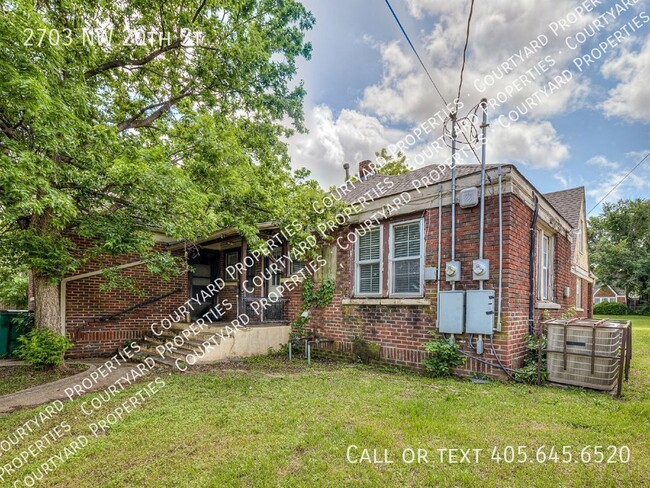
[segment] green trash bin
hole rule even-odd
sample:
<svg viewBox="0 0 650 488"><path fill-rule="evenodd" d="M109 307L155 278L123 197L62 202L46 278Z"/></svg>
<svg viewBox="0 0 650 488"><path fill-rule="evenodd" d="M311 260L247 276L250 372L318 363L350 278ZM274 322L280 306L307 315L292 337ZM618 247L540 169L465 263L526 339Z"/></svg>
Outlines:
<svg viewBox="0 0 650 488"><path fill-rule="evenodd" d="M0 312L0 357L6 357L10 355L18 345L18 339L24 332L20 330L13 324L13 319L22 314L29 312L25 310L4 310Z"/></svg>

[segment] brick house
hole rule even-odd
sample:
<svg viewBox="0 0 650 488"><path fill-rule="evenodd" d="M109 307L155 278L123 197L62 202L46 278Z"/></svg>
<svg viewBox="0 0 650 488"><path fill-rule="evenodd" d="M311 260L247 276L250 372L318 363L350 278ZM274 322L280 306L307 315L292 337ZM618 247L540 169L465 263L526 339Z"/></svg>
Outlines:
<svg viewBox="0 0 650 488"><path fill-rule="evenodd" d="M608 285L602 285L598 284L595 289L593 297L593 301L594 305L603 302L616 302L621 303L627 305L627 296L624 290L618 290Z"/></svg>
<svg viewBox="0 0 650 488"><path fill-rule="evenodd" d="M145 266L132 257L122 256L90 265L65 279L61 290L63 309L62 328L76 344L71 357L112 353L126 341L148 336L143 344L154 347L172 339L191 321L218 307L212 328L244 316L250 318L245 331L228 343L230 356L258 353L288 341L291 321L299 316L302 277L313 274L317 283L328 277L335 281L334 299L328 307L312 309L304 333L329 341L314 346L314 354L354 356L358 341L373 343L381 361L419 369L426 354L422 345L454 321L461 325L453 337L470 357L459 373L503 376L498 360L507 368L520 367L525 351L525 341L531 326L540 322L543 315L559 316L575 307L581 316L591 316L593 277L589 272L583 188L542 195L513 165L487 168L485 182L483 260L476 263L479 251L481 167L475 165L457 167L455 225L452 233L451 172L448 167L428 166L400 176L375 176L367 162L362 162L360 181L350 182L333 193L353 209L344 227L331 226L330 239L320 242L318 264L282 259L292 253L283 237L270 225L259 226L261 235L278 244L268 256L250 260L246 242L235 230L220 231L189 248L183 243L170 242L161 237L159 245L185 256L195 270L165 282L147 272ZM147 292L145 297L121 290L101 292L102 268L119 267ZM212 283L218 283L218 293L195 310L185 310L181 306ZM200 343L199 337L170 352L171 358L181 357ZM163 321L172 325L161 337L151 337L150 327ZM446 311L438 316L439 305ZM467 314L461 313L467 301ZM237 273L227 272L239 266Z"/></svg>

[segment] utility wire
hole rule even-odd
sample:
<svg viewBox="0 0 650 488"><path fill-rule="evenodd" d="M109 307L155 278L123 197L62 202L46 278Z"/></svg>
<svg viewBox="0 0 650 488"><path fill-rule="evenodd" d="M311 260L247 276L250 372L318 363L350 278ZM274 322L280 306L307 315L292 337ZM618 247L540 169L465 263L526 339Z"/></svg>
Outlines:
<svg viewBox="0 0 650 488"><path fill-rule="evenodd" d="M437 93L445 105L446 107L448 104L446 100L438 88L430 73L419 54L393 8L389 0L384 0L399 27L418 60L424 70ZM462 130L460 132L475 156L480 165L481 164L481 160L466 136ZM468 32L472 13L474 0L472 0L472 4L470 12L470 17L468 20ZM465 58L465 52L463 57L463 68L464 70ZM466 39L465 51L467 50L468 37ZM462 71L461 73L461 85L462 83Z"/></svg>
<svg viewBox="0 0 650 488"><path fill-rule="evenodd" d="M650 150L619 182L618 182L595 204L587 214L588 215L595 209L624 181L647 159L650 155Z"/></svg>
<svg viewBox="0 0 650 488"><path fill-rule="evenodd" d="M441 93L424 63L414 45L411 41L408 35L398 17L391 5L389 0L385 0L385 1L393 16L410 46L435 89L438 94L446 106L447 103L444 97Z"/></svg>
<svg viewBox="0 0 650 488"><path fill-rule="evenodd" d="M470 10L469 12L467 24L465 43L464 45L462 63L460 74L460 80L458 90L457 100L460 100L461 92L463 81L463 77L466 61L466 55L468 47L470 33L470 29L473 12L474 4L474 0L471 0Z"/></svg>

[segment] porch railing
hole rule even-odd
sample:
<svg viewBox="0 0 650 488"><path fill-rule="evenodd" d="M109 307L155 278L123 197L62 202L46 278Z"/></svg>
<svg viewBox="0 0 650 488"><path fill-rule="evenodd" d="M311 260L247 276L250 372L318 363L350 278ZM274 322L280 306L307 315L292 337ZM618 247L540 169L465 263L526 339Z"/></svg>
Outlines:
<svg viewBox="0 0 650 488"><path fill-rule="evenodd" d="M248 315L251 323L283 322L288 321L288 298L282 298L274 300L269 298L255 297L242 297L243 311Z"/></svg>

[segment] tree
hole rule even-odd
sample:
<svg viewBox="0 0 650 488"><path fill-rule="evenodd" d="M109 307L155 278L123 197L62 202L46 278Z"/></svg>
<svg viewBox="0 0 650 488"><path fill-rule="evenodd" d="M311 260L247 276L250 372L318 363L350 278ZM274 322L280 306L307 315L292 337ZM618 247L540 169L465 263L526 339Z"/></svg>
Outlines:
<svg viewBox="0 0 650 488"><path fill-rule="evenodd" d="M589 238L591 266L599 281L624 290L628 293L636 293L646 298L650 298L650 200L644 199L622 200L616 203L603 204L603 214L589 218Z"/></svg>
<svg viewBox="0 0 650 488"><path fill-rule="evenodd" d="M380 166L378 169L377 174L384 175L398 175L410 172L412 170L406 162L407 157L400 150L396 155L389 154L386 148L384 148L379 151L374 153Z"/></svg>
<svg viewBox="0 0 650 488"><path fill-rule="evenodd" d="M36 303L36 325L56 328L60 317L58 287L61 278L87 260L108 254L135 253L145 260L152 271L177 269L180 262L154 247L153 234L157 231L179 239L192 239L223 228L238 227L254 246L259 244L256 223L269 220L284 225L297 216L304 222L323 218L306 203L320 191L304 172L294 176L282 138L303 127L303 84L292 82L298 57L310 58L311 45L304 40L304 32L312 27L315 18L296 0L179 0L128 2L74 0L70 2L12 0L0 2L0 252L11 269L31 271ZM82 250L75 248L73 234L90 239L94 247Z"/></svg>

